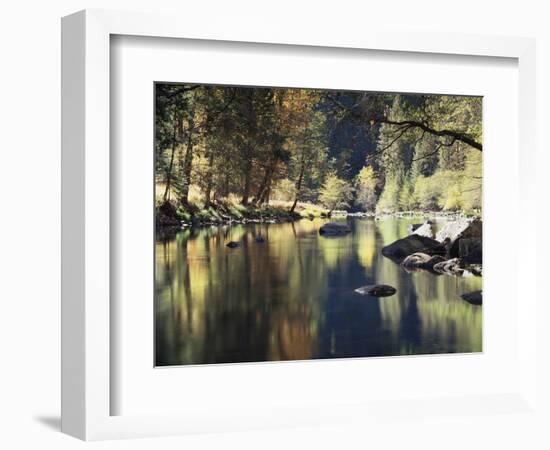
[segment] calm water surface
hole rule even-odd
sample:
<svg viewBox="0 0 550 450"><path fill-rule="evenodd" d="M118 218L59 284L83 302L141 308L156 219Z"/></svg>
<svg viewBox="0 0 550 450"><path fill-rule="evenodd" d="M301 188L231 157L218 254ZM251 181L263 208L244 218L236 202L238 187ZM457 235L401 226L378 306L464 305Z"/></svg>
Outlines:
<svg viewBox="0 0 550 450"><path fill-rule="evenodd" d="M317 219L282 224L217 227L181 231L174 238L156 243L155 356L157 365L176 365L420 354L482 351L482 307L469 304L460 298L460 294L482 289L481 277L454 277L423 272L407 273L398 265L380 254L381 247L407 235L408 220L394 219L375 221L368 219L347 219L353 231L349 236L333 238L320 236L317 229L327 220ZM379 299L356 294L353 289L375 283L390 284L398 290L394 296ZM225 244L231 240L241 242L241 247L231 250ZM257 243L253 238L259 234L266 238L265 243Z"/></svg>

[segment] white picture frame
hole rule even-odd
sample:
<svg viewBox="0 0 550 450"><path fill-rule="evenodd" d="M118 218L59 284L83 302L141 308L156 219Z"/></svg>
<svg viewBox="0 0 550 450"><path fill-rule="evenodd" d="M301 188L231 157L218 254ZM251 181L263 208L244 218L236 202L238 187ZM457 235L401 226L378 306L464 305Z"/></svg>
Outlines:
<svg viewBox="0 0 550 450"><path fill-rule="evenodd" d="M110 36L115 35L192 39L249 43L280 44L337 49L361 49L400 52L512 58L518 61L519 85L518 94L520 159L519 163L518 208L525 226L535 228L534 184L530 182L530 174L535 172L535 45L533 39L428 33L423 34L368 32L357 30L335 36L327 36L323 30L306 33L300 30L268 31L257 26L235 27L229 25L210 30L199 21L186 21L184 27L180 18L169 15L87 10L63 18L62 25L62 369L62 431L85 440L167 435L328 422L332 419L345 420L351 417L369 417L380 411L389 411L390 406L381 404L341 404L330 412L304 418L304 411L317 409L313 404L301 410L282 409L271 416L249 412L249 421L223 420L232 414L223 407L218 414L197 414L193 417L179 414L112 416L110 403L112 387L110 376L110 335L113 331L110 319L110 248L110 180L117 175L110 172ZM443 415L448 411L468 413L475 404L487 413L497 412L504 406L518 412L536 408L536 301L536 289L530 286L522 302L517 323L521 369L516 391L486 397L475 395L460 399L445 398L414 401L407 406L411 414L435 402ZM534 246L523 246L518 251L518 259L536 261ZM528 267L519 266L517 279L528 279Z"/></svg>

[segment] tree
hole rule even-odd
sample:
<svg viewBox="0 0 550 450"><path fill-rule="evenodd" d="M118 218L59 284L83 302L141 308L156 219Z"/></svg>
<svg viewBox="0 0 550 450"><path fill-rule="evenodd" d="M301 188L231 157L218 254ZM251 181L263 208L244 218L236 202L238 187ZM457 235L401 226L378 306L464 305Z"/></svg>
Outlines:
<svg viewBox="0 0 550 450"><path fill-rule="evenodd" d="M407 177L404 181L401 187L399 194L398 204L401 211L410 211L414 208L415 204L415 199L414 192L410 177Z"/></svg>
<svg viewBox="0 0 550 450"><path fill-rule="evenodd" d="M379 199L376 209L376 213L393 213L399 209L399 201L400 187L397 179L395 178L386 179L384 187Z"/></svg>
<svg viewBox="0 0 550 450"><path fill-rule="evenodd" d="M171 84L156 84L155 133L155 145L156 167L157 175L164 176L165 187L163 198L163 202L167 202L170 198L175 166L176 154L179 146L183 143L184 133L184 117L188 107L189 98L193 91L199 89L199 86L179 86ZM165 150L169 148L169 157L165 158Z"/></svg>
<svg viewBox="0 0 550 450"><path fill-rule="evenodd" d="M481 97L446 96L438 95L400 95L393 97L393 101L399 99L398 107L394 104L392 108L384 107L384 99L378 94L374 94L378 98L372 99L373 94L363 94L359 108L361 117L370 123L384 124L392 127L395 133L396 140L410 133L416 133L423 137L427 134L439 138L447 145L451 145L458 141L466 144L482 152L481 133ZM386 105L393 95L387 94Z"/></svg>
<svg viewBox="0 0 550 450"><path fill-rule="evenodd" d="M355 179L356 202L368 211L373 211L376 206L376 195L377 179L374 170L371 166L364 166Z"/></svg>
<svg viewBox="0 0 550 450"><path fill-rule="evenodd" d="M227 200L258 208L274 199L288 202L287 208L294 213L299 201L333 203L328 195L338 191L337 179L348 185L338 206L327 207L332 209L352 203L364 209L388 212L418 208L477 211L481 208L482 156L481 98L456 96L345 92L299 89L232 87L160 83L156 85L155 142L157 197L160 203L170 202L186 211L226 205Z"/></svg>
<svg viewBox="0 0 550 450"><path fill-rule="evenodd" d="M461 200L465 210L475 211L481 210L482 206L482 160L481 155L477 152L470 150L466 155L463 184L462 182Z"/></svg>
<svg viewBox="0 0 550 450"><path fill-rule="evenodd" d="M294 190L295 196L289 212L294 212L298 202L302 199L305 190L315 184L319 177L319 169L326 158L326 120L325 115L316 109L320 96L316 90L290 89L285 92L280 107L280 113L281 133L286 137L283 146L289 156L288 161L288 178L294 180L295 186Z"/></svg>
<svg viewBox="0 0 550 450"><path fill-rule="evenodd" d="M348 203L351 199L353 194L353 187L347 182L339 178L334 174L329 174L326 179L320 190L319 200L329 211L329 217L336 208L349 207Z"/></svg>
<svg viewBox="0 0 550 450"><path fill-rule="evenodd" d="M436 174L430 177L419 176L416 180L414 187L414 193L419 209L426 211L436 211L440 209L441 205L441 199L443 195L442 188L445 186L441 184L440 175Z"/></svg>
<svg viewBox="0 0 550 450"><path fill-rule="evenodd" d="M281 200L289 202L296 198L295 183L287 178L285 178L278 181L275 187L276 196Z"/></svg>

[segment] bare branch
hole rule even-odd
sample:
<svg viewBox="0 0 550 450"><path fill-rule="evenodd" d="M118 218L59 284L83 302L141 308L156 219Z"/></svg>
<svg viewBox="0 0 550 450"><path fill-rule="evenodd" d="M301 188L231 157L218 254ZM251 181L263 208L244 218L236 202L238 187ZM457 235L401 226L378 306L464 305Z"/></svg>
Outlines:
<svg viewBox="0 0 550 450"><path fill-rule="evenodd" d="M397 121L391 120L383 116L364 117L364 115L356 111L356 108L352 107L351 108L345 105L332 96L327 96L328 101L329 100L339 107L348 111L351 116L357 119L366 120L372 123L382 123L400 127L404 126L409 128L417 128L430 134L440 137L449 137L465 143L478 150L482 151L482 145L469 135L452 130L445 129L441 130L437 130L429 126L425 123L412 120Z"/></svg>

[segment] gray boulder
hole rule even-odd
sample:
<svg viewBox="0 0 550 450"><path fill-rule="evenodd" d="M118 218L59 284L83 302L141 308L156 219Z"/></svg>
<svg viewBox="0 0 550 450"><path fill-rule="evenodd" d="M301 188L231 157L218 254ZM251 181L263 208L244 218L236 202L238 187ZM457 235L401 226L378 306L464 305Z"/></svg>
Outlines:
<svg viewBox="0 0 550 450"><path fill-rule="evenodd" d="M231 241L227 243L226 246L230 248L236 248L240 247L240 243L235 241Z"/></svg>
<svg viewBox="0 0 550 450"><path fill-rule="evenodd" d="M321 226L319 230L319 234L323 235L332 236L340 236L345 235L351 232L351 228L347 224L343 223L332 222L328 222Z"/></svg>
<svg viewBox="0 0 550 450"><path fill-rule="evenodd" d="M447 252L445 246L434 239L414 234L398 240L389 245L382 248L381 253L385 256L395 260L401 260L414 253L424 253L428 255L443 255Z"/></svg>
<svg viewBox="0 0 550 450"><path fill-rule="evenodd" d="M469 303L476 305L481 305L482 303L482 291L474 291L470 293L461 294L461 298Z"/></svg>
<svg viewBox="0 0 550 450"><path fill-rule="evenodd" d="M410 224L408 227L409 236L414 234L434 239L435 235L433 226L433 222L428 220L422 224Z"/></svg>
<svg viewBox="0 0 550 450"><path fill-rule="evenodd" d="M465 238L471 238L482 239L482 221L479 219L472 220L463 218L453 221L447 222L443 228L436 234L436 240L445 244L447 247L449 255L455 257L459 256L459 240Z"/></svg>
<svg viewBox="0 0 550 450"><path fill-rule="evenodd" d="M482 240L478 238L461 238L458 242L458 255L465 263L470 264L482 264Z"/></svg>
<svg viewBox="0 0 550 450"><path fill-rule="evenodd" d="M407 270L433 270L434 265L445 261L445 257L438 255L434 255L432 256L424 253L415 253L406 257L401 264Z"/></svg>
<svg viewBox="0 0 550 450"><path fill-rule="evenodd" d="M382 285L369 285L361 287L355 290L355 292L362 295L366 295L376 297L384 297L393 295L396 293L396 289L392 286L386 285L380 284Z"/></svg>

